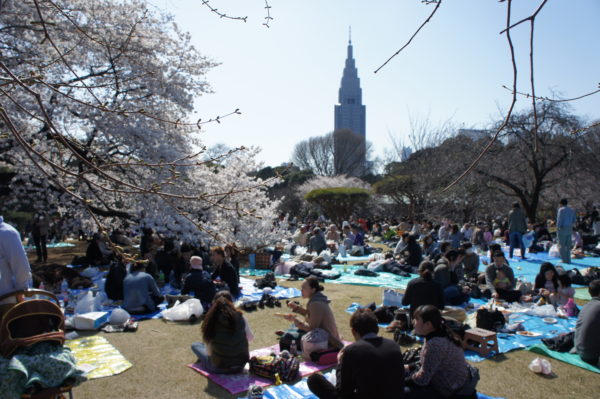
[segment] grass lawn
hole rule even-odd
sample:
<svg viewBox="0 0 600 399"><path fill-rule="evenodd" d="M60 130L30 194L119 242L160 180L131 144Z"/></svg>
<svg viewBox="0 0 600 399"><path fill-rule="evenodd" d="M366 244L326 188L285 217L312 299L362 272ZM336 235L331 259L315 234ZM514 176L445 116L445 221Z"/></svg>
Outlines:
<svg viewBox="0 0 600 399"><path fill-rule="evenodd" d="M200 340L200 325L167 323L162 320L140 321L138 332L102 334L133 364L132 368L119 375L89 381L74 389L74 397L81 398L230 398L245 396L241 394L235 397L185 365L195 361L195 355L191 352L190 343ZM476 364L481 374L478 390L488 395L509 398L600 398L600 375L549 358L555 375L551 377L538 376L527 369L529 362L539 355L519 349ZM365 303L381 301L383 289L377 287L325 284L325 294L331 299L340 332L346 339L352 340L348 324L350 315L344 311L351 302ZM250 349L266 347L277 343L274 331L284 329L288 326L287 322L273 315L278 309L264 309L245 314L256 337ZM50 262L68 263L76 255L82 254L85 248L79 245L77 247L49 249ZM280 285L299 288L300 282L277 281ZM381 331L382 335L391 338L391 334ZM35 254L30 252L30 260L35 260Z"/></svg>

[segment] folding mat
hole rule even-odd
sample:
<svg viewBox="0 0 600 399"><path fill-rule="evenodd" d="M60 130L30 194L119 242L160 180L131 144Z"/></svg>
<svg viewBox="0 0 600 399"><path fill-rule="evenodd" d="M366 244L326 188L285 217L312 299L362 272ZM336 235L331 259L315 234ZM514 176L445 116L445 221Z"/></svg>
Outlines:
<svg viewBox="0 0 600 399"><path fill-rule="evenodd" d="M70 348L77 362L77 367L86 370L90 370L86 376L88 379L92 379L116 375L119 374L132 367L132 365L105 337L99 336L91 336L87 337L64 341L66 346Z"/></svg>
<svg viewBox="0 0 600 399"><path fill-rule="evenodd" d="M249 366L247 365L242 373L236 374L213 374L204 369L200 363L188 364L190 368L205 376L231 393L236 394L242 392L247 391L251 385L258 385L264 387L273 384L273 381L253 375L249 373ZM320 365L306 361L300 362L300 373L302 377L306 376L325 369L332 367L332 365ZM274 353L279 353L279 344L268 347L255 350L250 353L250 357L255 356L262 356Z"/></svg>
<svg viewBox="0 0 600 399"><path fill-rule="evenodd" d="M554 351L549 349L544 343L539 343L531 347L527 348L527 350L536 353L542 354L563 362L600 374L600 368L592 365L582 360L578 354L574 354Z"/></svg>

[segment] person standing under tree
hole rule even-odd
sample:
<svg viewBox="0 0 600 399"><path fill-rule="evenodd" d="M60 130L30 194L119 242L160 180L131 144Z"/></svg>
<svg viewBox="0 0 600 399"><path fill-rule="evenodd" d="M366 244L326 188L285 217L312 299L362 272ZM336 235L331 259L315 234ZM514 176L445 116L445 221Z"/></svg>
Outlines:
<svg viewBox="0 0 600 399"><path fill-rule="evenodd" d="M557 231L557 236L559 247L560 255L563 263L571 264L572 235L573 227L576 221L576 215L574 210L568 206L568 201L564 198L560 200L560 206L558 210L556 223Z"/></svg>
<svg viewBox="0 0 600 399"><path fill-rule="evenodd" d="M47 261L47 240L49 227L49 223L47 218L44 214L40 213L35 216L32 226L32 233L37 254L37 262L39 263Z"/></svg>
<svg viewBox="0 0 600 399"><path fill-rule="evenodd" d="M508 215L509 243L510 244L509 251L509 258L512 259L515 246L519 247L521 251L521 256L524 261L525 259L525 249L522 238L523 234L525 234L527 230L527 222L523 211L520 206L519 202L514 202L511 210Z"/></svg>

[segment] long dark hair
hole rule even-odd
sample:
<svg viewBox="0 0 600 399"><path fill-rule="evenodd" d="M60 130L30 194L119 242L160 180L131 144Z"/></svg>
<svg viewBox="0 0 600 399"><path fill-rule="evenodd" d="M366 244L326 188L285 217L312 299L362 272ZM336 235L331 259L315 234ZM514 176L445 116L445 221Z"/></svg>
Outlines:
<svg viewBox="0 0 600 399"><path fill-rule="evenodd" d="M431 281L433 278L434 265L433 262L429 261L423 261L419 266L418 271L421 277L427 281Z"/></svg>
<svg viewBox="0 0 600 399"><path fill-rule="evenodd" d="M442 316L440 310L436 307L432 305L422 305L417 308L413 314L413 318L420 318L425 323L430 321L434 329L432 335L446 337L457 346L462 347L462 342L458 336L447 326L445 321Z"/></svg>
<svg viewBox="0 0 600 399"><path fill-rule="evenodd" d="M227 291L220 291L214 297L212 305L208 311L203 321L201 328L204 342L206 343L211 341L215 336L216 326L219 320L222 320L229 329L233 330L236 328L236 324L241 318L241 312L235 308L231 294Z"/></svg>
<svg viewBox="0 0 600 399"><path fill-rule="evenodd" d="M558 288L558 274L556 269L552 263L548 262L544 262L540 267L539 273L537 275L535 279L535 283L534 288L536 289L545 288L546 279L545 274L548 271L553 271L553 276L551 280L556 291Z"/></svg>

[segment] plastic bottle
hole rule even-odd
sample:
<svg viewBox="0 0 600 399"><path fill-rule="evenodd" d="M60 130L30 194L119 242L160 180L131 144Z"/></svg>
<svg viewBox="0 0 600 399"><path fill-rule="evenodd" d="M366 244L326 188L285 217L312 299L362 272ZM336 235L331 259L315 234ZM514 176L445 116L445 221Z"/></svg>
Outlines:
<svg viewBox="0 0 600 399"><path fill-rule="evenodd" d="M275 385L282 385L282 381L280 377L279 373L276 373L275 376Z"/></svg>
<svg viewBox="0 0 600 399"><path fill-rule="evenodd" d="M564 307L567 317L574 317L576 314L576 310L575 312L576 305L573 298L569 298L567 302L564 306Z"/></svg>
<svg viewBox="0 0 600 399"><path fill-rule="evenodd" d="M290 347L290 353L294 356L298 355L297 354L297 348L296 341L294 338L291 342Z"/></svg>
<svg viewBox="0 0 600 399"><path fill-rule="evenodd" d="M62 300L64 306L66 306L68 302L68 283L66 279L63 279L62 283L61 284L61 292L60 296Z"/></svg>

